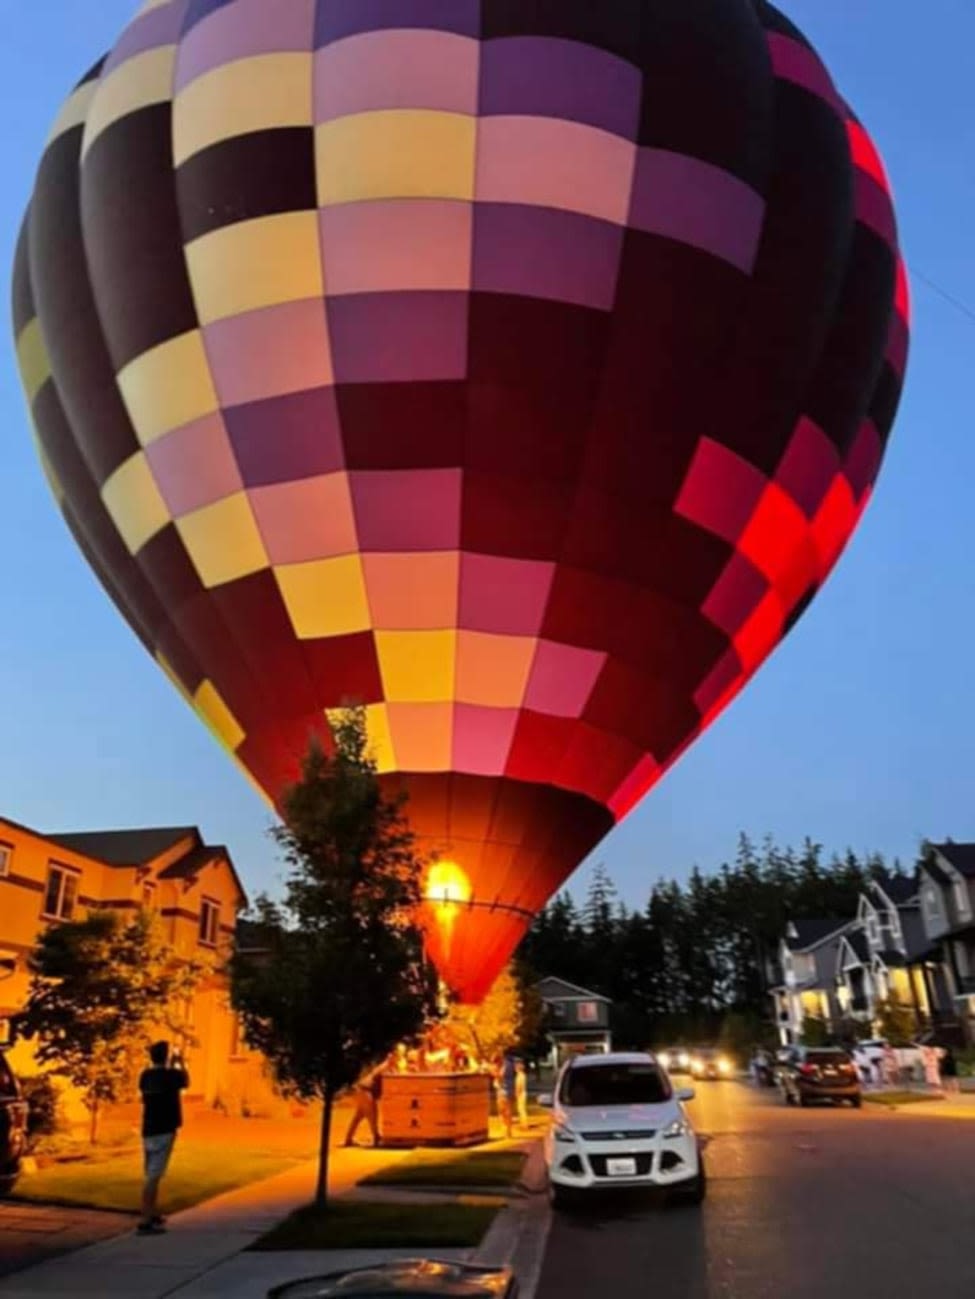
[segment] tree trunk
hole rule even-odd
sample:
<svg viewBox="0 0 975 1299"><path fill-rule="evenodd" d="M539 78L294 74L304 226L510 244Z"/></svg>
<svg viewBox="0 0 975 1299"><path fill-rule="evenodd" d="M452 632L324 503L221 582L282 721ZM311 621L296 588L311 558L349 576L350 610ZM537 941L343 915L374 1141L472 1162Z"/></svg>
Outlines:
<svg viewBox="0 0 975 1299"><path fill-rule="evenodd" d="M328 1194L329 1147L333 1112L334 1094L327 1090L323 1104L320 1139L318 1175L315 1194L315 1204L323 1209L327 1204Z"/></svg>
<svg viewBox="0 0 975 1299"><path fill-rule="evenodd" d="M98 1100L93 1098L90 1109L90 1115L89 1140L91 1145L96 1144L98 1116Z"/></svg>

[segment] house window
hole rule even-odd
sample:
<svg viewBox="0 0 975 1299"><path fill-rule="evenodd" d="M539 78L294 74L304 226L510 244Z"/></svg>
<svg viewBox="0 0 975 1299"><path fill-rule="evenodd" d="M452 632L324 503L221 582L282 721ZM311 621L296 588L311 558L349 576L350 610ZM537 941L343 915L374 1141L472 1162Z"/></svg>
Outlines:
<svg viewBox="0 0 975 1299"><path fill-rule="evenodd" d="M14 850L12 845L4 843L0 843L0 878L9 875Z"/></svg>
<svg viewBox="0 0 975 1299"><path fill-rule="evenodd" d="M220 909L217 902L207 899L203 899L199 919L199 942L204 945L211 946L216 946L218 937Z"/></svg>
<svg viewBox="0 0 975 1299"><path fill-rule="evenodd" d="M141 906L148 911L155 908L155 900L156 886L154 882L147 882L142 885L141 896Z"/></svg>
<svg viewBox="0 0 975 1299"><path fill-rule="evenodd" d="M867 917L867 935L871 946L877 946L879 943L879 930L876 915L872 913Z"/></svg>
<svg viewBox="0 0 975 1299"><path fill-rule="evenodd" d="M79 876L77 872L61 865L50 864L49 868L42 914L45 918L63 921L70 921L74 914L78 890Z"/></svg>
<svg viewBox="0 0 975 1299"><path fill-rule="evenodd" d="M566 1005L562 1002L555 1002L551 1004L551 1011L553 1019L557 1021L564 1021L566 1018Z"/></svg>
<svg viewBox="0 0 975 1299"><path fill-rule="evenodd" d="M598 1023L599 1016L597 1003L589 1001L587 1002L579 1002L577 1005L577 1022L582 1023Z"/></svg>
<svg viewBox="0 0 975 1299"><path fill-rule="evenodd" d="M924 889L924 901L925 909L928 919L936 922L939 918L939 909L936 890L933 887L929 886Z"/></svg>
<svg viewBox="0 0 975 1299"><path fill-rule="evenodd" d="M964 917L968 916L970 909L967 883L963 880L956 880L953 886L955 903L959 916Z"/></svg>

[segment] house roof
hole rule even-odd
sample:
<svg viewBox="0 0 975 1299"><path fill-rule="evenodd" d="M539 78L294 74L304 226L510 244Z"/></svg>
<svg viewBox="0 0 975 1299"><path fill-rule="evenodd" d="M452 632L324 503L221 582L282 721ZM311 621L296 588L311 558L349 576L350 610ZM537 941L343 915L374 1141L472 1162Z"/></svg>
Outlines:
<svg viewBox="0 0 975 1299"><path fill-rule="evenodd" d="M932 855L928 855L921 864L919 869L923 872L927 873L937 884L946 886L951 884L951 880L945 871L941 869Z"/></svg>
<svg viewBox="0 0 975 1299"><path fill-rule="evenodd" d="M582 999L601 1001L611 1005L610 999L600 994L579 986L555 976L547 976L538 982L538 989L544 1000L557 1000L561 999L570 1000Z"/></svg>
<svg viewBox="0 0 975 1299"><path fill-rule="evenodd" d="M790 921L790 927L796 931L794 937L787 933L785 941L791 951L803 951L816 946L842 931L853 922L849 919L823 918L803 918Z"/></svg>
<svg viewBox="0 0 975 1299"><path fill-rule="evenodd" d="M45 833L43 837L62 847L97 859L111 866L129 867L145 865L188 838L200 843L199 831L194 827L160 828L116 830L70 833Z"/></svg>
<svg viewBox="0 0 975 1299"><path fill-rule="evenodd" d="M241 896L246 904L247 895L226 845L204 845L198 828L190 826L50 834L42 836L52 843L115 867L142 867L189 839L192 845L187 852L159 871L158 878L165 880L183 880L192 878L207 866L225 861Z"/></svg>
<svg viewBox="0 0 975 1299"><path fill-rule="evenodd" d="M849 932L845 935L845 939L859 960L865 963L869 961L870 955L869 945L865 933L860 929Z"/></svg>
<svg viewBox="0 0 975 1299"><path fill-rule="evenodd" d="M975 879L975 843L947 843L943 844L933 845L935 851L948 861L959 873L969 879Z"/></svg>
<svg viewBox="0 0 975 1299"><path fill-rule="evenodd" d="M918 885L916 880L909 876L902 876L898 875L875 881L876 885L895 906L905 905L914 899L918 893Z"/></svg>
<svg viewBox="0 0 975 1299"><path fill-rule="evenodd" d="M226 847L222 845L199 847L169 865L159 872L159 879L185 879L193 876L206 866L221 860L229 860L229 853Z"/></svg>
<svg viewBox="0 0 975 1299"><path fill-rule="evenodd" d="M890 948L886 948L876 953L877 957L886 967L891 968L903 967L908 963L905 954L899 950Z"/></svg>

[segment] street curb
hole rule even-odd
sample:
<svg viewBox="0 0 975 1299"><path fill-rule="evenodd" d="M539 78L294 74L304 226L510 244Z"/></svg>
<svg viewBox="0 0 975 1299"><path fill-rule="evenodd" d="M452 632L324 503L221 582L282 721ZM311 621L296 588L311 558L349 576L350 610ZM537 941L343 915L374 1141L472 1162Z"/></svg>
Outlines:
<svg viewBox="0 0 975 1299"><path fill-rule="evenodd" d="M522 1196L500 1212L473 1257L474 1262L489 1265L506 1265L513 1269L517 1277L521 1299L533 1299L540 1279L552 1218L545 1191L548 1182L541 1140L532 1144L519 1187Z"/></svg>

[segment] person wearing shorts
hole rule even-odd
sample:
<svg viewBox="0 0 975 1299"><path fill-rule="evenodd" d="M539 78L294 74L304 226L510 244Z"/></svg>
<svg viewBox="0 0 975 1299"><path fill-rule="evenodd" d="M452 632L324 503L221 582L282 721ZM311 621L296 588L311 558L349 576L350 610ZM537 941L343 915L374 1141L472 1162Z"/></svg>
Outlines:
<svg viewBox="0 0 975 1299"><path fill-rule="evenodd" d="M149 1049L151 1065L140 1075L139 1084L143 1108L142 1136L144 1156L144 1181L141 1216L137 1230L139 1235L157 1235L166 1231L164 1221L158 1211L159 1186L168 1166L179 1129L182 1125L181 1092L189 1086L189 1077L177 1052L170 1057L169 1043L162 1041L153 1044Z"/></svg>

